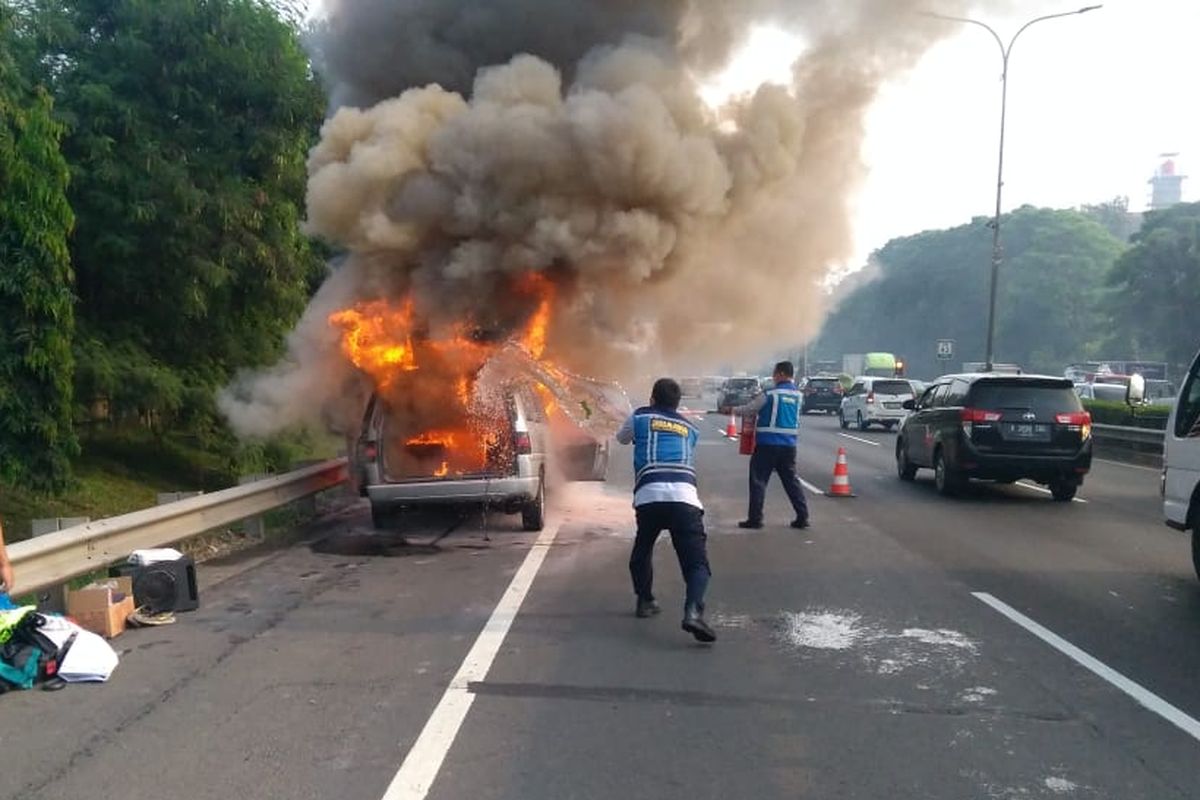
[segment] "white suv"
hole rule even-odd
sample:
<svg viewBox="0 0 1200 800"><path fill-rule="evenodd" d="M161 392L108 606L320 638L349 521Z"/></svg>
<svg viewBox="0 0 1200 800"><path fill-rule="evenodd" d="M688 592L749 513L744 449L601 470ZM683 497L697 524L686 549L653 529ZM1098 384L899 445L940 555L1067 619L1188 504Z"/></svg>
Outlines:
<svg viewBox="0 0 1200 800"><path fill-rule="evenodd" d="M1198 354L1183 385L1176 405L1170 416L1165 435L1163 482L1164 512L1167 525L1180 530L1190 530L1192 535L1192 549L1194 568L1200 577L1200 354Z"/></svg>
<svg viewBox="0 0 1200 800"><path fill-rule="evenodd" d="M844 394L839 413L841 428L846 429L853 423L863 432L872 424L878 424L892 430L910 414L903 407L904 401L914 399L915 395L911 384L905 378L859 377Z"/></svg>

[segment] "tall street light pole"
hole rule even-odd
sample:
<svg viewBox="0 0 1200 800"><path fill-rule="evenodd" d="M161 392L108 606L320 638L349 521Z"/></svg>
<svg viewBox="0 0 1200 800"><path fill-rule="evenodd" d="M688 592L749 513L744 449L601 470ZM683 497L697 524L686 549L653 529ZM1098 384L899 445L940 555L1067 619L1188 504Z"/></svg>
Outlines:
<svg viewBox="0 0 1200 800"><path fill-rule="evenodd" d="M989 310L986 346L985 371L992 372L994 365L994 338L999 267L1002 260L1000 237L1003 178L1008 66L1012 48L1018 37L1027 29L1038 22L1081 14L1101 8L1101 5L1091 5L1072 11L1041 16L1030 20L1020 27L1006 45L994 29L986 23L974 19L936 14L927 15L940 19L971 24L984 28L991 34L1000 48L1002 59L1002 87L995 213L991 224L993 236L989 301Z"/></svg>

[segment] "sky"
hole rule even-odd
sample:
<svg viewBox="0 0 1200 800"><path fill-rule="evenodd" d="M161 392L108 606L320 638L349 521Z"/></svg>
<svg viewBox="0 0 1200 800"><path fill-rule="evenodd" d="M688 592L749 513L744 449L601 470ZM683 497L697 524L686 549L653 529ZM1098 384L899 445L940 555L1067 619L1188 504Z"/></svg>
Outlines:
<svg viewBox="0 0 1200 800"><path fill-rule="evenodd" d="M1149 198L1149 180L1165 152L1178 152L1179 171L1197 176L1184 184L1184 200L1200 200L1200 107L1193 84L1200 73L1200 0L1110 0L1098 11L1038 23L1022 33L1010 55L1003 206L1007 210L1025 204L1065 208L1127 196L1132 210L1144 210ZM999 128L1001 56L997 43L980 27L958 23L959 30L929 52L913 72L889 86L870 115L863 157L871 173L859 197L855 222L857 251L847 266L852 270L889 239L926 229L950 227L994 212ZM747 48L710 91L713 98L772 79L781 81L798 51L799 42L779 29L759 29ZM1064 3L1020 2L1022 12L1009 16L975 12L974 17L993 26L1006 42L1026 20L1042 14L1073 10L1084 3L1068 0Z"/></svg>

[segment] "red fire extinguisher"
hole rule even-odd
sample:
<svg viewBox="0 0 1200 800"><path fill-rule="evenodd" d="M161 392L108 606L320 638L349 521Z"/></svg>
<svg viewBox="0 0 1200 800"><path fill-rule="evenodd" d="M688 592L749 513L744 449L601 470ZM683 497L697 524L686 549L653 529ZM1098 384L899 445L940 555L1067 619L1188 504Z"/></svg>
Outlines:
<svg viewBox="0 0 1200 800"><path fill-rule="evenodd" d="M756 427L756 415L744 415L741 420L741 427L739 441L739 454L746 455L752 455L755 449Z"/></svg>

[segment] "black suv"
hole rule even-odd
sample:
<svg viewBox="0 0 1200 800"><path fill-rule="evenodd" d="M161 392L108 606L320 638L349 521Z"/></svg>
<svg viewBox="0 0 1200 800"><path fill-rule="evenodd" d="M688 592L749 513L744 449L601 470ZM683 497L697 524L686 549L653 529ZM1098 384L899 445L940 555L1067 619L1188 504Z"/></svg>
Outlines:
<svg viewBox="0 0 1200 800"><path fill-rule="evenodd" d="M829 376L817 376L806 378L802 385L803 397L802 413L806 414L815 411L820 411L830 414L836 414L840 410L843 394L843 390L838 378Z"/></svg>
<svg viewBox="0 0 1200 800"><path fill-rule="evenodd" d="M944 376L931 385L919 399L906 401L904 407L914 412L902 423L896 446L897 471L901 480L912 481L919 467L934 468L938 492L953 496L972 477L1007 483L1026 478L1047 485L1056 501L1071 501L1090 468L1092 457L1091 419L1067 378L1002 375L991 373Z"/></svg>

